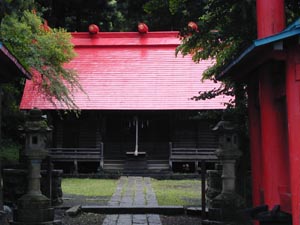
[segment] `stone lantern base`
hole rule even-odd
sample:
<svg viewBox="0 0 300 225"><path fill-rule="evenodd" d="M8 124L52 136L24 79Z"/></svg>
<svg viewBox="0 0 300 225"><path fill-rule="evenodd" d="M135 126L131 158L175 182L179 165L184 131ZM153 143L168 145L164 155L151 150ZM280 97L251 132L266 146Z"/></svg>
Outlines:
<svg viewBox="0 0 300 225"><path fill-rule="evenodd" d="M243 219L240 213L239 215L239 210L245 208L245 202L243 198L241 196L234 192L223 192L214 198L211 202L211 206L209 214L209 218L213 218L214 220L223 221L236 221L243 220Z"/></svg>
<svg viewBox="0 0 300 225"><path fill-rule="evenodd" d="M212 207L225 208L233 208L237 209L244 208L245 206L245 202L243 198L241 196L234 192L224 192L216 196L212 201Z"/></svg>
<svg viewBox="0 0 300 225"><path fill-rule="evenodd" d="M13 225L52 225L56 224L54 221L54 210L51 206L51 203L49 199L45 196L41 194L27 194L23 196L18 200L18 207L14 212L14 222L10 223Z"/></svg>

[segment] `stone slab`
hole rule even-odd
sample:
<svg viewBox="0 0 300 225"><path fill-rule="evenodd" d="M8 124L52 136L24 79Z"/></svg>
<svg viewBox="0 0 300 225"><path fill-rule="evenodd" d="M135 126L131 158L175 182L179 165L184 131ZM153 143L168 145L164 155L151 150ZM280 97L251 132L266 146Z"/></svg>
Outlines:
<svg viewBox="0 0 300 225"><path fill-rule="evenodd" d="M70 217L74 217L78 215L81 211L81 205L78 205L74 206L70 208L67 210L66 209L66 214L70 216Z"/></svg>
<svg viewBox="0 0 300 225"><path fill-rule="evenodd" d="M155 206L151 207L147 206L82 206L81 209L84 212L94 213L103 214L152 214L173 215L182 215L186 213L185 207L181 206Z"/></svg>
<svg viewBox="0 0 300 225"><path fill-rule="evenodd" d="M202 216L202 208L200 207L187 207L186 210L186 214L189 215L198 216ZM208 216L208 209L207 207L205 211L207 215L205 216Z"/></svg>

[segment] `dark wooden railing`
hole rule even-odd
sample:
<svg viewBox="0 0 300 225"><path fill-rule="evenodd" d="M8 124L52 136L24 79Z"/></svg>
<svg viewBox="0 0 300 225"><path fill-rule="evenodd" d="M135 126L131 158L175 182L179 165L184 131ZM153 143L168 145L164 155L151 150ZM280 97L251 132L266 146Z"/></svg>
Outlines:
<svg viewBox="0 0 300 225"><path fill-rule="evenodd" d="M204 160L207 162L213 162L217 161L217 157L215 153L215 151L218 149L214 148L203 148L183 147L173 147L173 145L170 141L169 145L170 147L170 155L169 159L170 167L172 168L173 161L174 162L195 162L196 168L197 170L198 164L198 163Z"/></svg>
<svg viewBox="0 0 300 225"><path fill-rule="evenodd" d="M57 162L73 162L74 164L75 170L79 169L78 168L78 162L80 161L93 162L99 162L100 167L103 168L104 161L103 156L103 143L101 143L100 147L96 148L48 148L49 154L51 158L52 161Z"/></svg>

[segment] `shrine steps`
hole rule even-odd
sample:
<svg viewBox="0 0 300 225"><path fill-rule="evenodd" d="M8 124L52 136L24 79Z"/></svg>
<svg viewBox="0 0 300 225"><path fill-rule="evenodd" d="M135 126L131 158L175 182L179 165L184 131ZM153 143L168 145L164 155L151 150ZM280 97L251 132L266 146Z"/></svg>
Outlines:
<svg viewBox="0 0 300 225"><path fill-rule="evenodd" d="M163 173L165 174L170 172L169 167L169 161L167 160L145 160L135 159L132 159L128 160L105 160L103 170L106 172L117 172L124 175L139 175L156 174Z"/></svg>

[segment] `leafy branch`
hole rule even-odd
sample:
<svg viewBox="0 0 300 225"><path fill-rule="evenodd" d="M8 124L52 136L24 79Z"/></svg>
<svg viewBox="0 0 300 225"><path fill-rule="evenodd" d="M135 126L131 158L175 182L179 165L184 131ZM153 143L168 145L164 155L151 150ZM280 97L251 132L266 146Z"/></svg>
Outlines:
<svg viewBox="0 0 300 225"><path fill-rule="evenodd" d="M83 90L78 81L76 71L64 67L64 64L69 62L76 56L71 41L71 35L63 29L51 29L45 22L43 23L42 18L32 11L25 10L21 13L14 13L4 16L1 23L0 29L0 34L1 40L7 47L20 61L25 68L32 72L33 76L33 82L42 94L43 93L50 102L55 105L57 101L64 105L69 109L79 109L73 99L72 92L76 89Z"/></svg>

